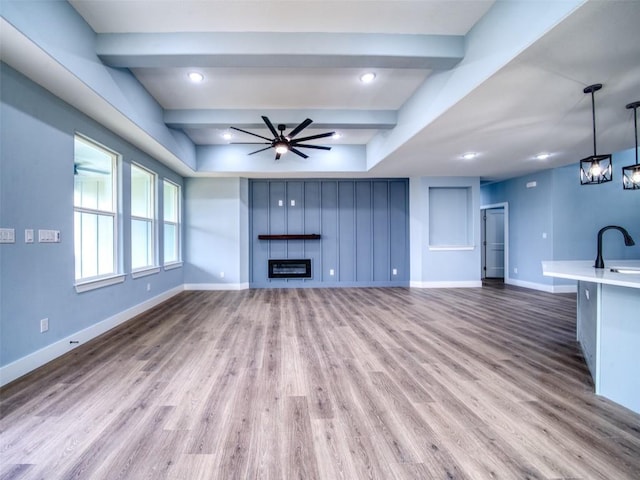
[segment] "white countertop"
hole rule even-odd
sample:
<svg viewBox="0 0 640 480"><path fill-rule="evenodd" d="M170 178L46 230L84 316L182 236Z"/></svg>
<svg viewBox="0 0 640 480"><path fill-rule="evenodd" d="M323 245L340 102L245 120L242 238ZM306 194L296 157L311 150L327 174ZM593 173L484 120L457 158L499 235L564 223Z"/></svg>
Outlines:
<svg viewBox="0 0 640 480"><path fill-rule="evenodd" d="M640 289L640 260L605 260L605 269L594 269L594 260L581 260L577 261L542 261L543 275L551 277L561 278L613 285ZM618 267L623 268L638 269L638 273L619 273L610 271Z"/></svg>

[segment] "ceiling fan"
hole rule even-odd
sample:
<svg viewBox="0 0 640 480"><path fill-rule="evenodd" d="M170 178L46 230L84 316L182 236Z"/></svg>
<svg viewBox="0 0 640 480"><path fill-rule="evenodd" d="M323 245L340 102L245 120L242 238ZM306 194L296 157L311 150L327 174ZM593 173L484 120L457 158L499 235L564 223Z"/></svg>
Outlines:
<svg viewBox="0 0 640 480"><path fill-rule="evenodd" d="M331 150L331 147L301 143L301 142L333 136L336 132L330 132L294 139L300 132L311 124L312 120L307 118L285 136L286 125L282 124L278 125L278 132L267 116L261 116L264 122L275 138L271 139L236 127L229 127L232 129L267 140L264 142L230 142L233 144L269 145L268 146L250 153L252 155L271 148L275 148L276 152L275 160L279 160L284 153L290 151L304 158L309 156L297 149L299 148L309 148L323 150Z"/></svg>

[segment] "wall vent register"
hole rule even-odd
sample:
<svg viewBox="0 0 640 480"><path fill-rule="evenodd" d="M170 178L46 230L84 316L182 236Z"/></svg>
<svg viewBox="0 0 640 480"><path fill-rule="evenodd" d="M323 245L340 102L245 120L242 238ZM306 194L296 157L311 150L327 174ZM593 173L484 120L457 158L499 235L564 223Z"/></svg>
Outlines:
<svg viewBox="0 0 640 480"><path fill-rule="evenodd" d="M268 259L268 278L311 278L311 259Z"/></svg>

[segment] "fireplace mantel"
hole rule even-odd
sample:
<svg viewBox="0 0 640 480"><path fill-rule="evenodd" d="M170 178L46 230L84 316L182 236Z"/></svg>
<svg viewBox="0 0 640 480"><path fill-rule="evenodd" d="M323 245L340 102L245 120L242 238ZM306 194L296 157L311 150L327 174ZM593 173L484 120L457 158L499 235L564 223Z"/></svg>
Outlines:
<svg viewBox="0 0 640 480"><path fill-rule="evenodd" d="M321 234L262 234L257 236L259 240L317 240L321 238Z"/></svg>

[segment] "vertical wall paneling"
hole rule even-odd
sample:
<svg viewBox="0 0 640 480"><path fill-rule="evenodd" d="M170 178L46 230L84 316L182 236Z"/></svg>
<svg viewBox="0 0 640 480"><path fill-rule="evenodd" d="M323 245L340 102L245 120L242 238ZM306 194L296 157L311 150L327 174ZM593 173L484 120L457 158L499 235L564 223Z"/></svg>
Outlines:
<svg viewBox="0 0 640 480"><path fill-rule="evenodd" d="M320 285L368 286L373 285L409 285L408 253L408 181L403 179L343 179L327 180L252 180L250 205L251 215L251 272L250 285L254 287ZM312 262L312 279L268 279L268 258L309 258ZM320 233L321 240L257 240L257 235L266 233L275 234Z"/></svg>
<svg viewBox="0 0 640 480"><path fill-rule="evenodd" d="M356 279L355 271L356 261L356 246L354 240L356 239L355 220L355 186L353 181L338 181L338 209L339 231L338 243L339 245L339 281L344 282L354 282Z"/></svg>
<svg viewBox="0 0 640 480"><path fill-rule="evenodd" d="M322 229L321 224L321 210L320 181L310 181L304 183L304 223L305 233L321 233ZM323 240L319 241L308 241L304 242L305 258L310 258L312 266L312 281L322 281L323 276L322 263L322 252L321 247Z"/></svg>
<svg viewBox="0 0 640 480"><path fill-rule="evenodd" d="M283 232L287 232L286 199L286 185L284 181L269 182L270 189L269 194L269 229L267 233L274 234ZM287 258L287 241L268 241L269 251L269 258Z"/></svg>
<svg viewBox="0 0 640 480"><path fill-rule="evenodd" d="M390 220L389 201L389 182L383 181L374 181L372 186L373 234L373 281L388 281L391 279L390 274L390 253L389 224Z"/></svg>
<svg viewBox="0 0 640 480"><path fill-rule="evenodd" d="M372 240L373 242L372 227L371 182L355 182L355 246L357 255L355 255L356 265L355 275L358 282L370 282L372 279L372 264L373 257Z"/></svg>
<svg viewBox="0 0 640 480"><path fill-rule="evenodd" d="M408 182L392 181L389 184L389 209L390 269L392 281L409 278L409 242L408 229L409 225L408 206ZM396 269L397 274L393 276L393 269Z"/></svg>
<svg viewBox="0 0 640 480"><path fill-rule="evenodd" d="M257 235L262 232L269 233L269 215L270 211L269 204L269 182L260 182L252 182L250 191L251 193L250 202L253 208L250 208L251 236L249 244L251 245L250 260L250 278L267 278L268 274L267 262L263 261L253 261L268 258L269 258L269 243L258 240Z"/></svg>
<svg viewBox="0 0 640 480"><path fill-rule="evenodd" d="M290 234L301 233L314 233L305 231L304 218L304 183L300 181L290 181L286 183L286 206L287 226L285 231ZM290 240L285 242L287 247L287 257L281 258L305 258L305 240Z"/></svg>
<svg viewBox="0 0 640 480"><path fill-rule="evenodd" d="M320 239L323 264L322 267L322 281L330 283L335 283L338 279L338 204L337 181L325 181L321 183L321 207L322 239ZM330 274L333 269L333 275Z"/></svg>

